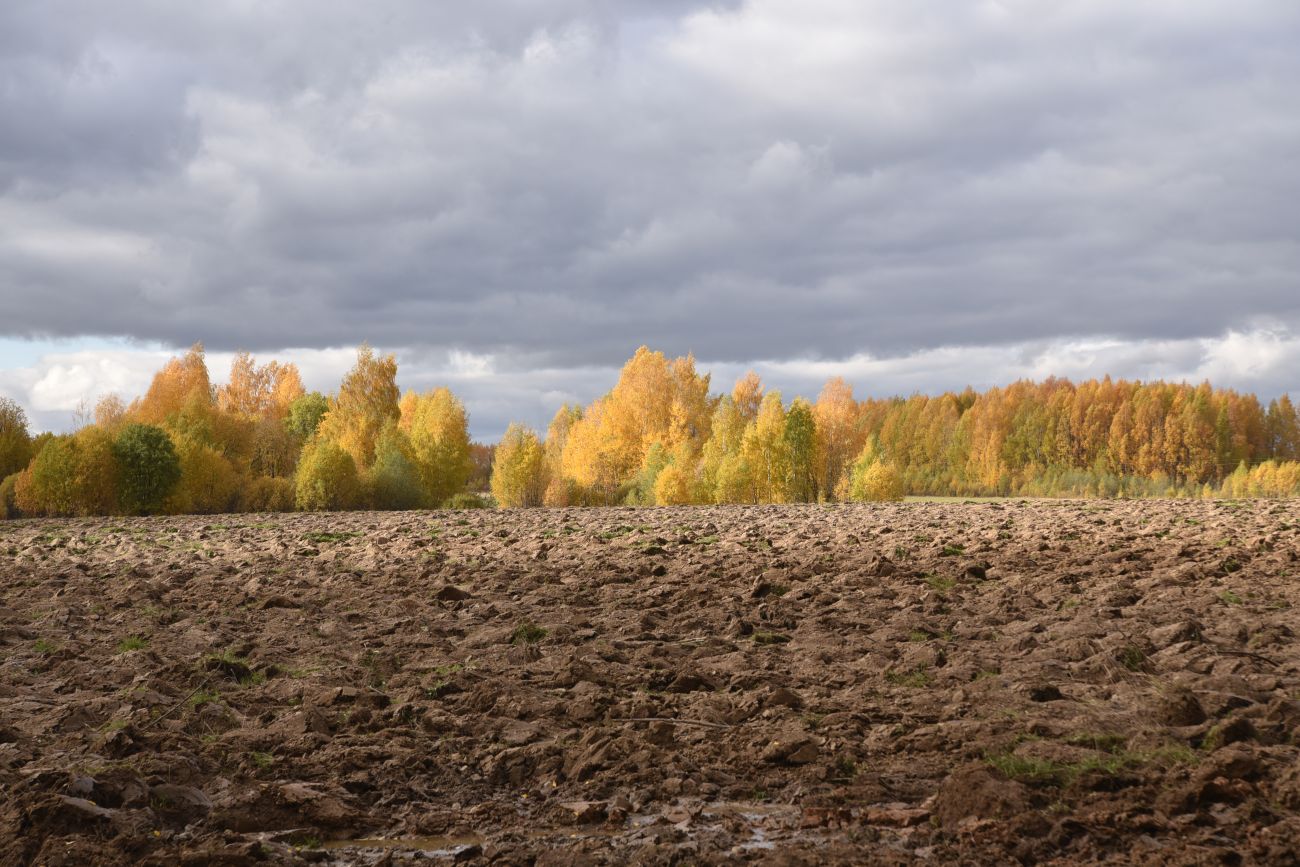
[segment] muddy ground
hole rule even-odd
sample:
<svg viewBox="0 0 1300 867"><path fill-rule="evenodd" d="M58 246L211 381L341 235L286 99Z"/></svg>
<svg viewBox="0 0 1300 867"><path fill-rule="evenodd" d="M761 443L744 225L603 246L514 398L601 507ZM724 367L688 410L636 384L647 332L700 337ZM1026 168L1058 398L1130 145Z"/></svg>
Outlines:
<svg viewBox="0 0 1300 867"><path fill-rule="evenodd" d="M1294 863L1300 856L1300 561L1300 503L1037 502L1009 503L446 512L0 522L0 864L397 864L419 860L480 864L855 863Z"/></svg>

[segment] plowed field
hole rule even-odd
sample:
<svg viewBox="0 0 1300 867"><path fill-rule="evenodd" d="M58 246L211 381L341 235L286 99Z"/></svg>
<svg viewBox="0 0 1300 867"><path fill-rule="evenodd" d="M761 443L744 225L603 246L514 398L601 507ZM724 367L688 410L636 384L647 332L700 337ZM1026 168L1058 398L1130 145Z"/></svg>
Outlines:
<svg viewBox="0 0 1300 867"><path fill-rule="evenodd" d="M1300 503L1044 502L382 513L0 522L0 864L401 863L414 860L491 864L846 863L1294 863L1300 856Z"/></svg>

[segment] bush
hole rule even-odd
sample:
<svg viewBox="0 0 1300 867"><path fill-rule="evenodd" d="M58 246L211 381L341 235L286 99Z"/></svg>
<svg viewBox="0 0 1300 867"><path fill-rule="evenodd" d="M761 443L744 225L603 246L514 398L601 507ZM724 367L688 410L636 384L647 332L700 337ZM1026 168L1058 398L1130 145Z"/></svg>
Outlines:
<svg viewBox="0 0 1300 867"><path fill-rule="evenodd" d="M49 441L32 462L26 479L17 483L18 504L24 513L35 515L68 516L75 514L79 504L78 487L79 463L77 445L71 436L60 436Z"/></svg>
<svg viewBox="0 0 1300 867"><path fill-rule="evenodd" d="M180 458L169 436L159 427L138 423L125 426L114 442L113 451L120 473L120 504L128 512L134 514L147 514L158 511L181 480Z"/></svg>
<svg viewBox="0 0 1300 867"><path fill-rule="evenodd" d="M490 508L491 506L487 499L478 495L470 493L459 493L449 498L442 503L442 508L451 509L481 509Z"/></svg>
<svg viewBox="0 0 1300 867"><path fill-rule="evenodd" d="M293 512L295 505L295 485L293 479L261 476L253 479L244 487L239 498L238 509L244 512Z"/></svg>
<svg viewBox="0 0 1300 867"><path fill-rule="evenodd" d="M684 505L691 503L690 477L675 464L671 464L660 471L657 476L654 485L654 497L655 503L662 506Z"/></svg>
<svg viewBox="0 0 1300 867"><path fill-rule="evenodd" d="M239 472L230 461L212 446L190 441L181 443L180 454L181 480L168 502L171 511L182 514L210 514L230 512L234 509L242 486Z"/></svg>
<svg viewBox="0 0 1300 867"><path fill-rule="evenodd" d="M351 455L334 442L327 440L306 446L300 459L295 479L295 501L297 509L305 511L345 510L356 507L362 499L362 488L355 463Z"/></svg>
<svg viewBox="0 0 1300 867"><path fill-rule="evenodd" d="M390 426L381 433L376 444L376 459L367 479L369 498L375 508L382 510L405 510L418 508L424 500L425 494L417 465L411 454L409 443L404 433Z"/></svg>
<svg viewBox="0 0 1300 867"><path fill-rule="evenodd" d="M20 473L16 472L5 477L0 483L0 519L13 519L23 516L17 504L16 488Z"/></svg>
<svg viewBox="0 0 1300 867"><path fill-rule="evenodd" d="M850 492L852 499L860 501L898 501L904 498L905 490L902 476L893 465L878 460L863 468L859 466L854 467Z"/></svg>

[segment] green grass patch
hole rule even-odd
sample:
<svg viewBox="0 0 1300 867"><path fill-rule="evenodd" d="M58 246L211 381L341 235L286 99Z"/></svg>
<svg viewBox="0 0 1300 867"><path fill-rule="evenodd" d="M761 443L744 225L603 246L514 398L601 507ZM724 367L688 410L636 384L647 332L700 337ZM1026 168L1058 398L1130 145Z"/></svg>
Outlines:
<svg viewBox="0 0 1300 867"><path fill-rule="evenodd" d="M510 645L531 645L541 642L548 634L548 630L531 622L525 622L517 625L510 638Z"/></svg>
<svg viewBox="0 0 1300 867"><path fill-rule="evenodd" d="M122 640L117 646L117 653L122 654L142 650L148 646L148 640L142 636L132 635Z"/></svg>

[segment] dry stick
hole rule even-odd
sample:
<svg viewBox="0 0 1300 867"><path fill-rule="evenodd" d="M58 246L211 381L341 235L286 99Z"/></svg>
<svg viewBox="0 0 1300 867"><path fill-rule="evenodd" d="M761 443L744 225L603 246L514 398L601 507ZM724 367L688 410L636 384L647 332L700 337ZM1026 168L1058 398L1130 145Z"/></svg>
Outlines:
<svg viewBox="0 0 1300 867"><path fill-rule="evenodd" d="M188 695L165 712L142 726L141 731L145 730L155 725L159 722L184 705L204 688L208 685L210 678L206 679Z"/></svg>
<svg viewBox="0 0 1300 867"><path fill-rule="evenodd" d="M649 723L660 722L728 730L734 727L730 725L697 720L654 717L641 717L639 718L610 718L614 722L637 723Z"/></svg>
<svg viewBox="0 0 1300 867"><path fill-rule="evenodd" d="M1207 642L1216 652L1224 654L1247 657L1257 659L1275 667L1280 667L1280 663L1260 654L1250 651L1225 648Z"/></svg>

